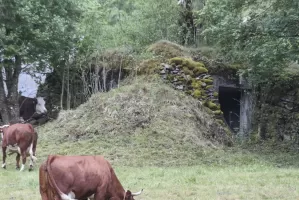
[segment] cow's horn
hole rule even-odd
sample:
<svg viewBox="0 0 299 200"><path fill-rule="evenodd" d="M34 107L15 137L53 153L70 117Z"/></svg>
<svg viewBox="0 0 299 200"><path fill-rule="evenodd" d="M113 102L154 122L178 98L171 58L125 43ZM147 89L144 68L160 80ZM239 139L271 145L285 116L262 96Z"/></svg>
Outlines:
<svg viewBox="0 0 299 200"><path fill-rule="evenodd" d="M132 196L137 196L141 194L143 190L142 188L139 192L133 193L132 192Z"/></svg>

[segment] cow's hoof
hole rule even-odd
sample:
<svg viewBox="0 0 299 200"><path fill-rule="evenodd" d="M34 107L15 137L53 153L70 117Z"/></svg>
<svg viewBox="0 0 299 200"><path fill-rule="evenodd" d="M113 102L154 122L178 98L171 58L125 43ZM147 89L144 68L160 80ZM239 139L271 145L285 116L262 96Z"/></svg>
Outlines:
<svg viewBox="0 0 299 200"><path fill-rule="evenodd" d="M6 169L6 163L3 163L2 166L2 168Z"/></svg>
<svg viewBox="0 0 299 200"><path fill-rule="evenodd" d="M17 170L19 170L21 168L17 166L16 169Z"/></svg>
<svg viewBox="0 0 299 200"><path fill-rule="evenodd" d="M24 169L24 165L22 164L20 171L23 171Z"/></svg>

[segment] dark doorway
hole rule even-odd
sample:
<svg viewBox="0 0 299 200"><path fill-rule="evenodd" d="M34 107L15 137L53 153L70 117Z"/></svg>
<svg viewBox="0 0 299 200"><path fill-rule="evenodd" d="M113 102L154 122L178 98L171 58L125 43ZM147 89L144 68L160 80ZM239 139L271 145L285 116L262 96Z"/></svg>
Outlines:
<svg viewBox="0 0 299 200"><path fill-rule="evenodd" d="M231 130L235 132L235 133L239 131L240 125L240 104L241 92L239 89L230 87L219 87L219 102L221 106L221 109L224 114L224 117Z"/></svg>

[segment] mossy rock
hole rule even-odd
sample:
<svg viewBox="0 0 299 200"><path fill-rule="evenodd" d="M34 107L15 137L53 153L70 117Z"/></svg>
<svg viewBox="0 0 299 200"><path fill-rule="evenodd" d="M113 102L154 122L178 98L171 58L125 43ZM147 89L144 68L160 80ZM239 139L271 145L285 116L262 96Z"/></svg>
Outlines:
<svg viewBox="0 0 299 200"><path fill-rule="evenodd" d="M211 89L215 86L211 85L207 85L209 86L206 86L207 91L209 89Z"/></svg>
<svg viewBox="0 0 299 200"><path fill-rule="evenodd" d="M173 81L175 77L176 76L172 74L168 74L166 79L169 81Z"/></svg>
<svg viewBox="0 0 299 200"><path fill-rule="evenodd" d="M197 89L195 91L194 89L193 95L192 93L193 97L198 98L200 98L202 94L201 90Z"/></svg>
<svg viewBox="0 0 299 200"><path fill-rule="evenodd" d="M202 94L201 99L206 100L208 97L206 94Z"/></svg>
<svg viewBox="0 0 299 200"><path fill-rule="evenodd" d="M177 78L179 81L186 82L186 79L185 78L181 76L177 76Z"/></svg>
<svg viewBox="0 0 299 200"><path fill-rule="evenodd" d="M191 86L195 89L200 89L202 86L202 82L198 80L194 79L196 80L193 80Z"/></svg>
<svg viewBox="0 0 299 200"><path fill-rule="evenodd" d="M174 65L172 64L179 66L179 65L182 66L184 62L185 58L179 57L174 57L169 60L169 64Z"/></svg>
<svg viewBox="0 0 299 200"><path fill-rule="evenodd" d="M183 70L186 75L194 76L194 75L193 71L189 70L187 67L183 67Z"/></svg>
<svg viewBox="0 0 299 200"><path fill-rule="evenodd" d="M218 92L214 92L213 95L214 97L218 97L219 95L219 93Z"/></svg>
<svg viewBox="0 0 299 200"><path fill-rule="evenodd" d="M197 76L201 74L206 73L208 72L207 68L205 68L204 64L202 62L198 62L194 61L190 58L178 57L174 57L169 60L169 64L172 65L183 66L184 71L185 71L187 67L188 69L189 70L193 72L192 76L193 75Z"/></svg>
<svg viewBox="0 0 299 200"><path fill-rule="evenodd" d="M223 115L223 112L221 110L217 110L213 112L215 115Z"/></svg>
<svg viewBox="0 0 299 200"><path fill-rule="evenodd" d="M222 126L226 126L225 125L224 121L220 119L216 119L216 122Z"/></svg>
<svg viewBox="0 0 299 200"><path fill-rule="evenodd" d="M212 85L213 84L213 80L209 79L202 79L202 81L209 85Z"/></svg>
<svg viewBox="0 0 299 200"><path fill-rule="evenodd" d="M208 101L205 103L205 107L206 106L212 110L215 111L215 110L219 110L219 106L216 106L218 105L210 101Z"/></svg>
<svg viewBox="0 0 299 200"><path fill-rule="evenodd" d="M160 72L160 68L161 62L157 59L147 59L149 60L145 60L140 63L137 72L138 75L146 75L155 74Z"/></svg>

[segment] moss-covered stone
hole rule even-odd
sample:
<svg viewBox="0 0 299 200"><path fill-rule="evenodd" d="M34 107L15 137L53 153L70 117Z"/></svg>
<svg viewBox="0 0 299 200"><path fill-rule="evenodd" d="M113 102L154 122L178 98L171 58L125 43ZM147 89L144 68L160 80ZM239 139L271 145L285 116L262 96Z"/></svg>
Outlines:
<svg viewBox="0 0 299 200"><path fill-rule="evenodd" d="M213 87L213 85L210 85L206 86L206 89L212 89Z"/></svg>
<svg viewBox="0 0 299 200"><path fill-rule="evenodd" d="M218 115L223 115L223 112L221 110L217 110L213 112L215 113L213 114Z"/></svg>
<svg viewBox="0 0 299 200"><path fill-rule="evenodd" d="M139 66L137 72L138 75L143 75L147 74L146 75L158 73L160 70L160 66L161 62L157 59L147 59L149 60L145 60L139 64Z"/></svg>
<svg viewBox="0 0 299 200"><path fill-rule="evenodd" d="M214 111L217 110L219 110L219 107L216 105L218 104L216 104L211 101L207 101L205 105L209 108Z"/></svg>
<svg viewBox="0 0 299 200"><path fill-rule="evenodd" d="M182 65L184 63L185 59L181 57L173 57L175 58L171 58L169 61L169 64Z"/></svg>
<svg viewBox="0 0 299 200"><path fill-rule="evenodd" d="M168 82L169 81L173 81L175 77L176 76L172 74L168 74L167 77Z"/></svg>
<svg viewBox="0 0 299 200"><path fill-rule="evenodd" d="M194 89L193 96L196 98L202 97L201 96L202 93L201 90L197 89L195 91Z"/></svg>
<svg viewBox="0 0 299 200"><path fill-rule="evenodd" d="M178 65L182 65L185 72L186 68L189 70L193 72L192 76L193 75L197 76L204 73L205 73L209 72L208 71L205 67L203 63L201 62L196 62L189 58L179 57L174 57L169 60L169 64L174 65L172 64Z"/></svg>
<svg viewBox="0 0 299 200"><path fill-rule="evenodd" d="M200 89L202 86L202 82L198 80L194 79L196 80L193 80L191 86L195 89Z"/></svg>
<svg viewBox="0 0 299 200"><path fill-rule="evenodd" d="M209 85L213 84L213 80L209 79L202 79L202 81Z"/></svg>
<svg viewBox="0 0 299 200"><path fill-rule="evenodd" d="M225 126L225 125L224 121L220 119L216 119L216 122L221 125L224 126Z"/></svg>
<svg viewBox="0 0 299 200"><path fill-rule="evenodd" d="M218 92L214 92L213 95L214 97L218 97L219 96Z"/></svg>
<svg viewBox="0 0 299 200"><path fill-rule="evenodd" d="M186 67L183 67L183 70L184 74L192 76L194 75L194 73Z"/></svg>

